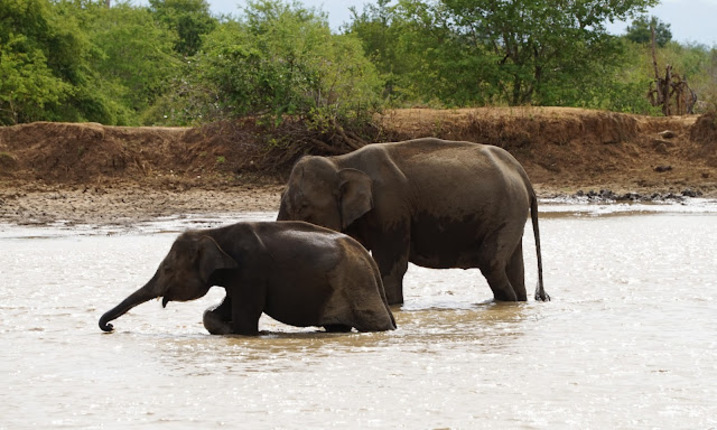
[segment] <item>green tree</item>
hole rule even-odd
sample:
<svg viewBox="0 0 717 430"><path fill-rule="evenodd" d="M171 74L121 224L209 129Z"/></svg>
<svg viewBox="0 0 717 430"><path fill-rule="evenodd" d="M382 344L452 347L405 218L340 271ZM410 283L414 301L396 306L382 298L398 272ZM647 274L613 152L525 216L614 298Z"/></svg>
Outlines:
<svg viewBox="0 0 717 430"><path fill-rule="evenodd" d="M717 47L714 47L707 51L707 66L704 75L700 76L696 81L695 90L697 91L701 106L699 110L710 110L717 111Z"/></svg>
<svg viewBox="0 0 717 430"><path fill-rule="evenodd" d="M102 0L7 0L0 3L0 123L5 124L39 120L62 121L95 121L109 124L138 122L138 117L166 88L177 63L172 47L175 40L168 29L154 21L146 8L133 7L127 2L122 2L108 9Z"/></svg>
<svg viewBox="0 0 717 430"><path fill-rule="evenodd" d="M646 44L651 42L651 37L652 29L655 28L655 38L658 46L663 47L672 40L672 34L670 28L670 24L662 22L657 17L653 16L648 19L647 15L642 15L634 20L626 29L626 38L635 43Z"/></svg>
<svg viewBox="0 0 717 430"><path fill-rule="evenodd" d="M354 6L350 8L352 19L346 32L357 35L361 41L366 53L382 74L389 74L404 63L401 52L397 49L396 40L401 36L400 25L397 15L394 13L395 7L389 6L390 0L378 0L375 5L370 3L365 5L360 14Z"/></svg>
<svg viewBox="0 0 717 430"><path fill-rule="evenodd" d="M173 48L180 54L188 57L194 55L201 46L203 36L209 33L215 28L217 21L211 16L208 3L204 0L150 0L150 9L159 21L164 23L169 28L176 32L178 38Z"/></svg>
<svg viewBox="0 0 717 430"><path fill-rule="evenodd" d="M392 12L413 25L404 25L402 29L411 31L384 39L393 42L392 49L403 40L412 40L403 49L402 54L413 52L412 58L421 57L412 65L413 82L419 86L424 99L434 88L439 99L446 104L508 103L512 105L529 104L568 104L585 102L580 88L598 82L602 84L622 57L623 45L605 31L605 22L622 19L644 12L647 6L655 4L657 0L604 1L600 0L526 0L506 1L484 0L399 0ZM369 33L361 30L366 20L362 14L354 27L366 45L365 35ZM602 73L602 77L594 75L595 68ZM381 23L374 18L371 23Z"/></svg>
<svg viewBox="0 0 717 430"><path fill-rule="evenodd" d="M70 21L62 27L47 0L7 0L0 3L0 124L11 124L51 118L51 110L58 107L72 95L72 85L82 80L82 68L74 56L80 55L84 47L83 42L76 32Z"/></svg>
<svg viewBox="0 0 717 430"><path fill-rule="evenodd" d="M311 9L306 9L296 2L288 4L278 0L249 1L247 8L239 21L230 20L222 24L207 37L203 50L195 59L198 63L197 68L206 87L213 88L216 102L222 106L222 110L237 115L273 115L278 121L284 115L301 115L311 120L320 122L355 117L370 110L375 104L379 82L374 67L365 57L358 39L349 35L332 35L325 16Z"/></svg>
<svg viewBox="0 0 717 430"><path fill-rule="evenodd" d="M72 85L72 89L64 101L48 111L45 120L89 121L107 124L127 123L131 115L130 110L112 96L116 93L106 90L110 85L93 66L97 58L101 56L101 48L94 44L89 30L97 17L107 9L103 0L54 0L51 4L55 16L55 20L77 43L57 44L49 49L59 58L49 63L60 65L60 74L64 80Z"/></svg>
<svg viewBox="0 0 717 430"><path fill-rule="evenodd" d="M501 92L511 105L551 102L551 92L568 82L579 84L584 76L590 76L595 63L606 64L614 63L620 46L605 30L605 22L624 18L656 3L655 0L606 1L596 0L555 1L541 0L525 0L506 2L496 2L492 0L445 0L440 2L451 21L455 23L455 33L468 43L499 58L497 65L499 70Z"/></svg>
<svg viewBox="0 0 717 430"><path fill-rule="evenodd" d="M426 8L415 12L414 17L420 13L422 20L407 19L407 13L395 5L390 5L390 0L379 0L376 5L366 4L360 14L356 9L352 9L352 20L345 30L347 34L354 35L361 40L365 52L375 65L383 81L383 95L390 104L399 106L406 103L423 102L429 103L434 99L460 98L464 93L456 94L454 83L447 84L441 80L446 74L439 73L436 64L447 64L444 59L449 59L449 63L456 58L453 51L460 48L455 45L450 33L440 26L436 25L434 18ZM455 82L457 74L451 74L450 78Z"/></svg>
<svg viewBox="0 0 717 430"><path fill-rule="evenodd" d="M91 67L96 72L98 89L107 98L113 100L126 107L131 114L128 120L132 123L137 123L139 116L169 89L172 78L177 72L179 64L178 54L173 50L177 38L167 27L154 20L149 10L145 8L132 7L129 2L120 2L109 8L100 8L93 10L86 23L88 36L94 47L95 51L91 61Z"/></svg>
<svg viewBox="0 0 717 430"><path fill-rule="evenodd" d="M652 79L646 68L648 51L644 46L622 39L622 52L617 59L615 64L602 64L596 61L592 75L593 81L584 80L584 85L573 89L576 93L567 105L574 106L640 114L659 114L660 109L651 105L645 95Z"/></svg>

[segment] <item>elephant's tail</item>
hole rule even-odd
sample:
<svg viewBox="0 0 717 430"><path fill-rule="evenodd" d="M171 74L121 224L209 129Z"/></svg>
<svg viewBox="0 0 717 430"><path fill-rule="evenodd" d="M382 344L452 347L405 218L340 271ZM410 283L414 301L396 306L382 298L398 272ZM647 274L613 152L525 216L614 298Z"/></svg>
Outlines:
<svg viewBox="0 0 717 430"><path fill-rule="evenodd" d="M538 276L538 283L535 292L535 299L542 301L549 301L550 297L544 290L543 276L542 259L540 239L538 216L538 200L534 191L531 186L530 206L532 226L533 230L537 256Z"/></svg>

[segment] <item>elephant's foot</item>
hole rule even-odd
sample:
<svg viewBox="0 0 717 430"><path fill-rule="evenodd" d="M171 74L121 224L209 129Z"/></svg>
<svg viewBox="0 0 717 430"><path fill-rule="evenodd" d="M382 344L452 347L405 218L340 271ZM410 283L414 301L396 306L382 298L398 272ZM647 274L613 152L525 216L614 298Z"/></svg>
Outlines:
<svg viewBox="0 0 717 430"><path fill-rule="evenodd" d="M404 304L404 302L403 297L389 298L387 296L387 301L390 307L391 306L399 306Z"/></svg>
<svg viewBox="0 0 717 430"><path fill-rule="evenodd" d="M326 331L326 332L337 333L344 333L352 331L352 327L347 325L339 324L329 324L323 326Z"/></svg>
<svg viewBox="0 0 717 430"><path fill-rule="evenodd" d="M511 288L510 290L504 289L496 289L493 291L494 295L494 300L496 301L511 302L515 302L520 300L515 293ZM526 301L525 297L522 301Z"/></svg>
<svg viewBox="0 0 717 430"><path fill-rule="evenodd" d="M203 319L203 323L205 328L210 334L215 335L227 335L232 334L232 328L231 321L226 321L221 319L218 313L209 309L204 312Z"/></svg>
<svg viewBox="0 0 717 430"><path fill-rule="evenodd" d="M386 298L388 305L392 306L395 305L402 305L404 302L401 286L397 288L385 288Z"/></svg>

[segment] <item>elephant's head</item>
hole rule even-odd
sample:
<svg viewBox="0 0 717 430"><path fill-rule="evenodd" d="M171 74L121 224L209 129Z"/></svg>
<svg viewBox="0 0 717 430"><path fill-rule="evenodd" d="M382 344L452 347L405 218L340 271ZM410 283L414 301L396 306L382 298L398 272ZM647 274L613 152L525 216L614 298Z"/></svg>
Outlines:
<svg viewBox="0 0 717 430"><path fill-rule="evenodd" d="M99 326L104 331L113 331L113 325L107 323L117 318L136 306L149 300L162 297L163 308L171 301L187 301L197 299L205 295L211 287L210 278L213 272L220 269L238 268L237 262L224 252L212 237L195 232L186 232L176 239L168 254L161 263L153 277L142 287L137 290L115 307L107 312L99 319Z"/></svg>
<svg viewBox="0 0 717 430"><path fill-rule="evenodd" d="M282 194L278 220L299 220L308 222L338 231L343 231L353 222L372 209L373 205L372 190L372 180L367 174L357 169L347 168L340 169L329 159L322 157L304 157L294 167L291 173L286 190Z"/></svg>

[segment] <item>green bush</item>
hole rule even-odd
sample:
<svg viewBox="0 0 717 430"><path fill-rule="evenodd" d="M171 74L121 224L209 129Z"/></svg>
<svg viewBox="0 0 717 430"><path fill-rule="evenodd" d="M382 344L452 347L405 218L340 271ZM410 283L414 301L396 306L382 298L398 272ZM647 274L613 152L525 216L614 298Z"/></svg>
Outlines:
<svg viewBox="0 0 717 430"><path fill-rule="evenodd" d="M374 67L364 55L358 39L349 35L333 35L324 16L296 5L288 5L278 1L263 0L249 3L244 16L238 21L226 21L206 38L203 50L195 57L197 78L194 83L215 94L213 98L224 114L238 116L253 115L268 116L278 123L284 115L300 116L320 126L327 123L349 120L365 115L377 106L380 83Z"/></svg>

